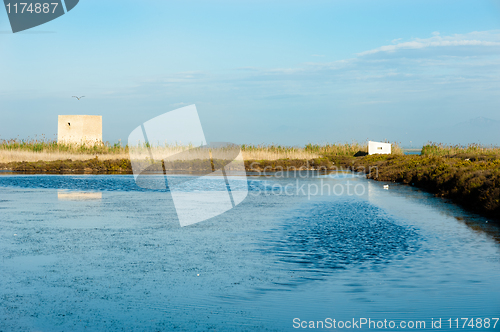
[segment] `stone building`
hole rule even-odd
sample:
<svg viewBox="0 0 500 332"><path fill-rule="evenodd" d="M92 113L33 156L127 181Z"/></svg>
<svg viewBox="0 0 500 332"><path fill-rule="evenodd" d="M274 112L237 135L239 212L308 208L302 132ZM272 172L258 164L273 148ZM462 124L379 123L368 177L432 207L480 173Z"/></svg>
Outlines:
<svg viewBox="0 0 500 332"><path fill-rule="evenodd" d="M392 147L390 143L386 143L370 141L368 143L368 153L369 155L378 154L391 154L391 147Z"/></svg>
<svg viewBox="0 0 500 332"><path fill-rule="evenodd" d="M58 143L71 144L78 144L93 145L102 143L102 116L84 115L58 115Z"/></svg>

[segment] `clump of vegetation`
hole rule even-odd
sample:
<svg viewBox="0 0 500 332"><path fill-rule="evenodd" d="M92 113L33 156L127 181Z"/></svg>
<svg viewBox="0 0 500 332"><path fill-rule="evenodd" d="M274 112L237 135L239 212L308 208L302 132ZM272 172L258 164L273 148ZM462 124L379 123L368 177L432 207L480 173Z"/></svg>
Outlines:
<svg viewBox="0 0 500 332"><path fill-rule="evenodd" d="M500 148L492 146L484 146L477 144L470 144L465 146L459 145L447 145L439 143L429 143L424 145L421 151L421 155L426 156L435 156L450 157L482 159L488 158L491 159L500 159Z"/></svg>
<svg viewBox="0 0 500 332"><path fill-rule="evenodd" d="M385 155L376 155L343 160L344 167L349 167L354 170L367 173L367 177L379 181L398 182L416 186L439 196L450 198L455 202L474 211L500 219L500 158L494 157L487 159L481 157L486 153L482 150L475 153L476 158L469 152L469 158L430 155L428 154L420 156L410 155L403 156ZM459 154L449 156L459 156Z"/></svg>

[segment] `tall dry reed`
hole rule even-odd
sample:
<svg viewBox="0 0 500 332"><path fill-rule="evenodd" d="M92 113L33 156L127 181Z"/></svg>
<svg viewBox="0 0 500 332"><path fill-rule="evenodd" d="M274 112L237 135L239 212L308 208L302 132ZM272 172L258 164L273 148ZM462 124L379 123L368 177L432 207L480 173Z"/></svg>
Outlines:
<svg viewBox="0 0 500 332"><path fill-rule="evenodd" d="M460 145L448 145L439 143L435 143L431 142L423 146L421 151L421 155L436 156L445 156L468 155L500 155L500 148L493 146L483 146L478 144Z"/></svg>
<svg viewBox="0 0 500 332"><path fill-rule="evenodd" d="M0 140L0 162L5 163L17 161L33 161L76 160L85 160L97 157L102 160L113 159L128 159L130 151L144 159L150 158L151 154L163 157L173 155L191 149L193 146L184 146L175 144L153 147L146 145L133 147L123 146L119 143L114 144L104 143L92 146L72 144L58 144L57 141L31 139L33 140ZM308 144L303 147L284 146L272 144L250 145L245 144L241 146L243 158L247 160L312 159L320 158L324 156L352 156L359 152L367 152L367 144L360 144L356 142L351 143L321 144ZM181 155L183 159L203 159L202 152L194 148L191 153ZM398 144L393 144L392 150L393 154L404 154Z"/></svg>

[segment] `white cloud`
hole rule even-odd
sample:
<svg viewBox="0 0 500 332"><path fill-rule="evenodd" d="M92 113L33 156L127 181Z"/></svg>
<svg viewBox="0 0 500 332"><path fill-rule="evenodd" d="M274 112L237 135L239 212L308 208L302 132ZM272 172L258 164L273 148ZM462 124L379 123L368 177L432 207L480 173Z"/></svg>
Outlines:
<svg viewBox="0 0 500 332"><path fill-rule="evenodd" d="M135 94L148 95L156 94L162 98L168 98L174 103L180 100L192 100L194 95L198 100L209 101L216 104L230 96L235 103L243 103L259 109L265 109L267 104L309 107L311 103L317 105L330 104L341 109L352 107L380 109L395 109L399 104L411 108L418 104L430 110L437 104L451 106L451 100L470 100L487 103L494 99L500 86L500 55L495 48L486 48L490 45L500 45L500 31L490 31L448 36L436 35L426 39L415 39L408 41L400 41L394 45L384 46L365 52L360 56L330 62L324 61L306 62L301 65L281 68L241 67L225 72L184 72L156 78L150 82L144 80L140 87L135 89ZM473 45L465 51L456 49L436 48L448 45ZM424 52L411 51L428 47L430 51ZM371 53L379 53L375 57L363 55ZM393 53L407 48L405 53ZM410 53L420 53L412 57Z"/></svg>
<svg viewBox="0 0 500 332"><path fill-rule="evenodd" d="M426 39L416 38L412 41L400 42L393 45L386 45L370 50L359 53L356 55L363 56L383 52L391 53L399 50L410 49L420 49L432 47L475 46L483 46L487 47L494 46L500 46L500 31L488 31L484 32L473 32L466 34L457 34L450 36L442 36L437 32L433 32L433 37L427 38ZM397 38L393 42L399 41Z"/></svg>

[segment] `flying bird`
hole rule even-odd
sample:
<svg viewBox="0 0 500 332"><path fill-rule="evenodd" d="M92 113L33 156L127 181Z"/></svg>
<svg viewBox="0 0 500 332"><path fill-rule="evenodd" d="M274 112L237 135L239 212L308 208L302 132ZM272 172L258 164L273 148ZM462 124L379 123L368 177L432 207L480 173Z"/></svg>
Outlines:
<svg viewBox="0 0 500 332"><path fill-rule="evenodd" d="M84 97L86 96L76 97L78 96L71 96L78 99L79 100Z"/></svg>

